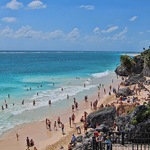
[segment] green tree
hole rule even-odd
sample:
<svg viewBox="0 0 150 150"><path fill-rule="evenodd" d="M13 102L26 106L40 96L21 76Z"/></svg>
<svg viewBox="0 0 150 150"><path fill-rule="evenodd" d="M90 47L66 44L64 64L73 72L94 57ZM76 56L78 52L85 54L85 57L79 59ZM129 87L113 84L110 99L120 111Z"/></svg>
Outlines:
<svg viewBox="0 0 150 150"><path fill-rule="evenodd" d="M120 57L121 65L126 68L128 72L130 72L132 67L133 67L134 62L135 63L131 57L127 55L121 55Z"/></svg>

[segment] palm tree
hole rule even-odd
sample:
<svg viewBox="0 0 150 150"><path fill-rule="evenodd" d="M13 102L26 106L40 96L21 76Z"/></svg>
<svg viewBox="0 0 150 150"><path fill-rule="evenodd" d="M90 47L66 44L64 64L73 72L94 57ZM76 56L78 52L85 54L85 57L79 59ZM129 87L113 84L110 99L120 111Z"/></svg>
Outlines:
<svg viewBox="0 0 150 150"><path fill-rule="evenodd" d="M144 52L145 51L145 47L143 47Z"/></svg>

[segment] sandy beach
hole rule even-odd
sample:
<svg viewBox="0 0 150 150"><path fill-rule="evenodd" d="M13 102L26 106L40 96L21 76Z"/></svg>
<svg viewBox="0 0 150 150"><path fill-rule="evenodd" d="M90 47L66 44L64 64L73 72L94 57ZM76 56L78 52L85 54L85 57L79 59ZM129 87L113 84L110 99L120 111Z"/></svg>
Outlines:
<svg viewBox="0 0 150 150"><path fill-rule="evenodd" d="M72 124L72 126L70 129L69 122L69 117L71 117L72 113L73 113L71 109L71 108L65 111L60 114L61 122L65 124L65 128L64 130L65 134L63 135L60 128L59 127L57 131L54 130L54 121L57 120L58 116L53 116L53 119L47 118L50 119L52 123L51 125L52 131L48 131L50 130L46 128L46 125L45 120L43 121L32 124L25 125L13 128L15 129L9 132L3 137L5 139L0 141L0 145L2 150L8 150L12 149L19 150L23 150L27 148L26 145L26 138L28 135L29 139L33 139L38 150L55 150L59 149L62 145L66 150L73 134L76 136L81 135L77 134L76 127L78 125L80 125L81 129L81 134L85 134L84 133L83 126L83 123L80 122L80 117L84 115L84 111L86 111L89 113L93 111L95 111L90 109L90 102L94 102L97 98L98 100L98 106L101 104L106 105L104 104L109 104L117 101L117 99L113 93L113 91L111 95L108 94L109 88L110 87L105 87L107 93L105 95L104 92L104 88L101 88L101 90L98 90L93 93L93 96L88 98L88 102L83 101L79 103L79 109L74 111L75 116L76 116L75 120L75 124ZM141 91L140 95L137 95L140 100L139 103L142 104L145 100L142 98L147 98L148 91ZM118 85L121 81L121 77L120 76L117 83L110 83L111 86L116 88L117 90L118 86ZM16 133L20 134L19 135L19 140L16 139ZM98 92L100 92L100 99L98 99ZM133 85L129 88L133 89L134 85ZM34 149L34 147L30 147L30 150ZM124 88L124 86L120 86L120 88ZM114 105L117 107L119 104ZM145 87L149 88L149 85ZM127 102L122 102L125 103Z"/></svg>
<svg viewBox="0 0 150 150"><path fill-rule="evenodd" d="M61 146L63 146L65 150L66 148L67 150L68 144L70 141L73 133L74 134L76 135L74 136L78 136L80 135L76 133L76 131L75 126L78 125L80 125L82 130L83 131L83 125L80 121L80 117L79 119L78 117L76 125L74 125L74 128L70 129L72 130L67 130L69 131L67 135L64 137L63 137L58 141L53 144L51 144L44 149L42 150L51 150L60 149ZM100 106L100 104L106 105L104 104L110 104L114 102L117 102L118 98L116 98L115 94L111 92L113 94L109 95L108 93L102 96L104 97L98 101L98 106ZM140 101L139 102L140 106L141 105L146 101L144 99L148 97L148 94L149 92L142 90L139 96L139 94L136 95ZM129 88L133 89L134 87L135 86L137 87L137 85L130 85L132 86ZM89 110L85 110L89 112L95 111L93 110L87 109ZM116 109L119 105L120 104L115 104ZM123 104L127 104L127 102L125 101L123 101ZM125 86L120 86L120 88L125 88ZM149 86L144 86L149 89L150 89ZM148 80L149 78L147 77L146 79ZM132 98L132 96L128 96L131 98ZM84 133L84 132L82 132L82 136ZM127 105L131 105L133 104L129 104ZM116 86L117 85L113 86L116 87ZM108 87L107 90L109 90ZM120 79L119 81L121 81ZM88 130L90 130L89 128Z"/></svg>
<svg viewBox="0 0 150 150"><path fill-rule="evenodd" d="M74 111L74 113L76 117L75 122L77 124L72 125L72 128L69 127L69 117L71 117L72 113L72 112L71 108L65 111L60 114L61 122L65 124L65 135L62 135L61 128L58 129L58 131L56 131L53 129L54 125L54 121L56 121L58 117L59 116L51 116L47 119L50 119L52 123L51 125L52 127L52 131L48 131L50 130L46 128L46 125L45 120L40 122L32 123L31 123L27 125L26 124L19 126L16 127L12 130L8 132L3 136L1 141L0 142L1 149L9 150L11 149L22 150L26 148L26 137L29 137L29 139L33 139L38 150L43 149L44 149L49 145L51 145L61 140L62 138L67 137L68 137L70 141L71 137L72 136L69 136L71 132L74 132L76 125L79 124L81 116L83 116L83 114L85 110L89 113L93 111L90 107L90 102L94 102L97 98L98 100L98 92L100 92L100 98L99 103L105 103L105 99L104 93L103 88L100 89L102 90L99 90L95 91L91 97L88 97L88 102L83 101L79 103L79 109ZM111 83L112 87L117 87L121 80L121 78L119 78L117 83ZM17 132L19 135L19 140L17 140L16 135ZM105 87L107 93L109 91L109 87ZM73 104L73 100L71 98L71 100ZM32 150L33 148L34 147L29 148ZM82 129L82 133L84 133L83 131ZM108 103L107 100L106 103Z"/></svg>

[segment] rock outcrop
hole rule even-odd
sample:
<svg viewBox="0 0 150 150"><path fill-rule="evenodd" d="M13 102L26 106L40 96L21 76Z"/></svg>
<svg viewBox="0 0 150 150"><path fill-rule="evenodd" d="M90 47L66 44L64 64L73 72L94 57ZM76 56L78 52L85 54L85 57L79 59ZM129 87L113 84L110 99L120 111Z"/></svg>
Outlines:
<svg viewBox="0 0 150 150"><path fill-rule="evenodd" d="M96 111L95 111L88 115L87 120L89 126L93 128L97 127L96 126L96 123L98 123L98 125L104 124L109 127L112 126L113 123L116 116L116 107L106 107L108 108L104 107L106 108L102 108Z"/></svg>
<svg viewBox="0 0 150 150"><path fill-rule="evenodd" d="M117 74L121 76L127 76L134 72L135 74L139 74L143 71L144 65L144 57L139 55L140 56L133 57L133 61L134 63L131 69L129 71L127 68L122 65L118 66L115 71L116 73Z"/></svg>
<svg viewBox="0 0 150 150"><path fill-rule="evenodd" d="M144 57L140 55L139 56L133 57L133 61L135 62L133 68L132 67L132 72L136 73L134 74L139 74L143 71L144 65Z"/></svg>
<svg viewBox="0 0 150 150"><path fill-rule="evenodd" d="M150 132L150 107L143 105L139 105L141 106L137 106L125 116L119 116L118 118L118 122L120 129L120 131L135 132Z"/></svg>
<svg viewBox="0 0 150 150"><path fill-rule="evenodd" d="M118 93L117 91L117 96L127 96L131 95L131 91L129 87L125 87L127 88L119 89Z"/></svg>
<svg viewBox="0 0 150 150"><path fill-rule="evenodd" d="M77 137L73 147L72 150L91 150L93 142L92 139L94 136L94 134L95 130L99 132L102 132L103 134L104 139L106 140L106 136L110 130L109 130L112 125L111 121L115 122L113 121L115 120L114 116L113 119L109 120L109 118L111 114L115 116L115 106L114 108L113 106L111 110L109 106L108 108L101 108L100 110L96 111L98 113L91 113L88 117L88 121L91 125L92 126L96 126L90 121L95 121L96 124L99 120L101 117L103 123L105 122L106 124L102 124L98 127L96 129L92 129L84 135L80 136ZM129 109L127 114L122 116L119 116L118 119L119 131L136 132L150 132L150 109L149 105L142 105L134 107L135 106L130 105L131 108ZM118 132L117 134L116 132L116 141L115 141L116 143L118 139L119 141L118 140L119 143L122 137L117 138L117 136L118 136L122 135ZM124 136L124 140L128 140L129 138L130 137ZM102 117L106 117L107 115L109 116L105 119ZM106 125L109 122L109 126ZM108 120L110 121L106 121L107 120ZM133 135L136 136L138 135ZM141 134L140 136L142 136ZM95 116L97 117L94 117Z"/></svg>
<svg viewBox="0 0 150 150"><path fill-rule="evenodd" d="M150 68L147 66L145 66L143 70L143 74L146 76L150 77Z"/></svg>
<svg viewBox="0 0 150 150"><path fill-rule="evenodd" d="M78 136L76 139L73 147L72 150L91 150L92 148L92 138L94 134L94 130L90 130L89 132L85 133L86 134L82 136Z"/></svg>
<svg viewBox="0 0 150 150"><path fill-rule="evenodd" d="M121 65L117 67L115 71L117 75L123 76L127 76L131 73L129 72L128 71L125 67L124 67Z"/></svg>
<svg viewBox="0 0 150 150"><path fill-rule="evenodd" d="M116 73L117 74L121 76L127 76L133 73L138 74L143 73L144 76L146 76L150 77L150 49L148 49L146 50L137 56L133 57L132 62L132 67L130 69L121 64L121 65L117 67L115 71Z"/></svg>
<svg viewBox="0 0 150 150"><path fill-rule="evenodd" d="M144 83L146 80L146 79L143 75L143 73L139 74L133 74L129 76L129 78L125 80L126 84L127 85L129 85L132 84L130 85L134 84L138 84L142 82Z"/></svg>

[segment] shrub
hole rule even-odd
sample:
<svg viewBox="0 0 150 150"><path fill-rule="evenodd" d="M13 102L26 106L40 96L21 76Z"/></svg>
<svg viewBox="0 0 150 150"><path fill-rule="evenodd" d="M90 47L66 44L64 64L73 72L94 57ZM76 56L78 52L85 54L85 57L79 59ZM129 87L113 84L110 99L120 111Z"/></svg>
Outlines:
<svg viewBox="0 0 150 150"><path fill-rule="evenodd" d="M131 121L133 125L137 124L138 123L136 119L132 119Z"/></svg>

